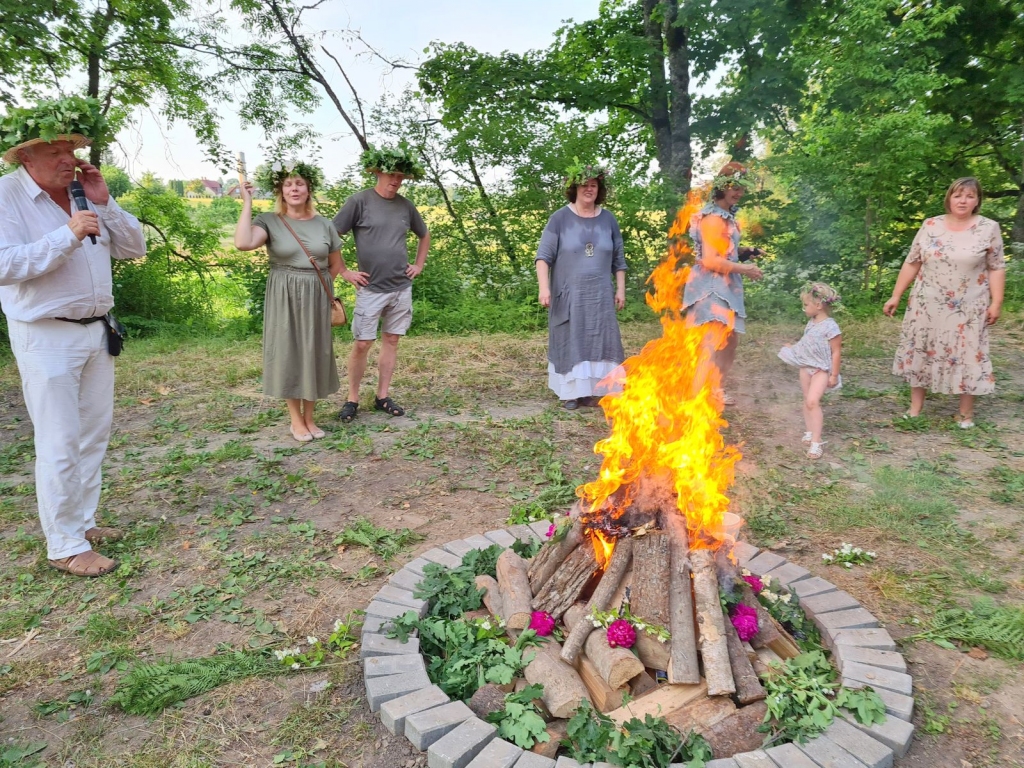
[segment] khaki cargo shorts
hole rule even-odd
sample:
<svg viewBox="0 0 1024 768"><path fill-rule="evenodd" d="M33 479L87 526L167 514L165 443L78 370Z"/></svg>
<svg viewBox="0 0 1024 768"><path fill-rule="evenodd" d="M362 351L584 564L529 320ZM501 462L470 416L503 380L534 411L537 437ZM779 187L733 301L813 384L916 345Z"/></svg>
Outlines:
<svg viewBox="0 0 1024 768"><path fill-rule="evenodd" d="M353 312L351 328L355 340L376 340L379 320L382 333L405 335L410 327L412 319L412 286L398 291L387 293L375 293L362 288L357 289L355 308Z"/></svg>

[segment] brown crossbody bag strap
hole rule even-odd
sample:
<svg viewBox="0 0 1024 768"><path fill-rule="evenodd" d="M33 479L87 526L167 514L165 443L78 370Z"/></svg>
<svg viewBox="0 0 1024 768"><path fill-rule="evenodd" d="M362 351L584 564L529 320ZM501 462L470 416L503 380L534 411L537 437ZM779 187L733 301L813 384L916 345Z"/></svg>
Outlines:
<svg viewBox="0 0 1024 768"><path fill-rule="evenodd" d="M332 291L316 261L308 249L288 222L285 216L279 214L278 218L293 236L303 250L316 272L320 282L324 289L332 306L332 325L344 325L347 321L347 317L345 313L344 307L340 300L334 296ZM336 314L340 310L341 318L339 323Z"/></svg>

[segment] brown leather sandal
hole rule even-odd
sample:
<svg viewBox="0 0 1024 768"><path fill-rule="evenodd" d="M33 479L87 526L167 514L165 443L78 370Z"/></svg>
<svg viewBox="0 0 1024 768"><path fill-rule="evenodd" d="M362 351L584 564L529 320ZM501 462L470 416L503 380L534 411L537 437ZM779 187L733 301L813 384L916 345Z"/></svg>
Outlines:
<svg viewBox="0 0 1024 768"><path fill-rule="evenodd" d="M79 577L98 577L114 571L120 565L115 561L107 558L92 550L86 551L69 557L56 560L49 560L49 564L56 569Z"/></svg>
<svg viewBox="0 0 1024 768"><path fill-rule="evenodd" d="M86 531L84 536L87 541L92 544L96 544L105 541L119 541L124 537L124 533L117 529L109 527L94 527Z"/></svg>

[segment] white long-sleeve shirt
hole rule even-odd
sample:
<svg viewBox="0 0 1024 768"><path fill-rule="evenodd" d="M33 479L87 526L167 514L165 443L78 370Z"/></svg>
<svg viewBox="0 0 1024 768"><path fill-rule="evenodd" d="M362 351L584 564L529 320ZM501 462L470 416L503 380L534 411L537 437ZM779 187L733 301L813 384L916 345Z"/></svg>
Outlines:
<svg viewBox="0 0 1024 768"><path fill-rule="evenodd" d="M79 240L68 226L70 216L42 190L25 169L21 168L0 178L0 306L8 318L24 322L56 317L79 319L103 315L113 307L111 259L131 259L145 256L146 245L142 226L136 218L119 207L112 196L106 205L88 205L99 216L100 233L93 245L89 239Z"/></svg>

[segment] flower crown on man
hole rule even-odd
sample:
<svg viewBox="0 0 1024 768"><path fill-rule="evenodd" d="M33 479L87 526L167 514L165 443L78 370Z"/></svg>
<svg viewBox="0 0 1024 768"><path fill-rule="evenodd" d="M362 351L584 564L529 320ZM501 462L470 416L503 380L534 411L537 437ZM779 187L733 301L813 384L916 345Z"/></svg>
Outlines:
<svg viewBox="0 0 1024 768"><path fill-rule="evenodd" d="M258 188L268 192L279 192L287 179L291 177L300 177L305 180L311 196L324 184L324 174L317 166L297 160L292 159L287 161L279 160L259 166L254 175L254 179Z"/></svg>
<svg viewBox="0 0 1024 768"><path fill-rule="evenodd" d="M732 161L724 165L712 182L712 188L716 191L723 191L731 187L739 187L746 191L751 191L753 188L753 180L750 176L749 171L744 165L736 161Z"/></svg>
<svg viewBox="0 0 1024 768"><path fill-rule="evenodd" d="M409 145L404 142L395 147L386 147L380 148L371 146L360 155L360 163L367 172L388 174L399 173L409 180L418 180L423 178L425 172L418 160L414 151Z"/></svg>
<svg viewBox="0 0 1024 768"><path fill-rule="evenodd" d="M62 98L41 101L33 107L12 108L0 120L0 151L4 162L11 164L21 163L19 151L38 144L65 141L72 143L74 149L89 147L94 141L105 141L110 138L110 125L103 114L100 102L92 97L70 96Z"/></svg>

